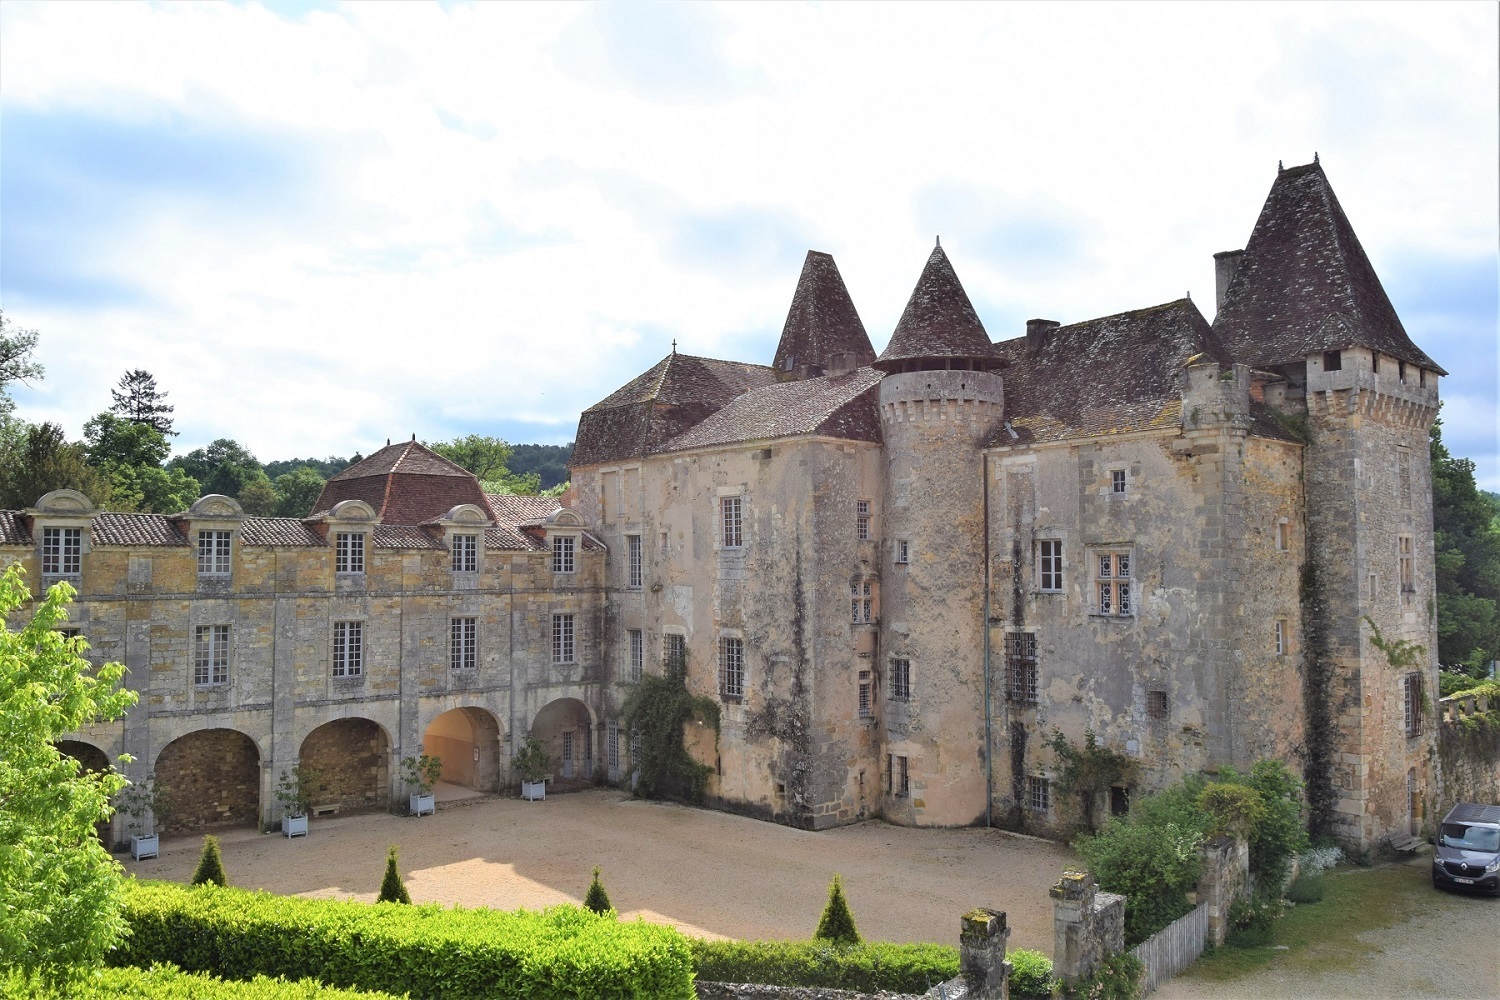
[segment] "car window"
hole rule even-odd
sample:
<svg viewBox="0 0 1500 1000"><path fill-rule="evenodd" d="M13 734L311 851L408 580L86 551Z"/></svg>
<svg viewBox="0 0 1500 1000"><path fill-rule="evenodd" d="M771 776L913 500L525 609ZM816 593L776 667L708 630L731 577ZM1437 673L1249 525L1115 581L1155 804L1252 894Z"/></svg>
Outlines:
<svg viewBox="0 0 1500 1000"><path fill-rule="evenodd" d="M1443 846L1473 851L1494 853L1500 850L1500 828L1495 828L1450 823L1442 825L1442 842Z"/></svg>

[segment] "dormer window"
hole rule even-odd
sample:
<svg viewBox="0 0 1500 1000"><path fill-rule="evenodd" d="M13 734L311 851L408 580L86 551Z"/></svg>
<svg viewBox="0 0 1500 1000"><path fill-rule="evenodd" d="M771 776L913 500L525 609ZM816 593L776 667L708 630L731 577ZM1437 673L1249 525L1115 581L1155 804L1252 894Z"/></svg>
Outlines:
<svg viewBox="0 0 1500 1000"><path fill-rule="evenodd" d="M42 574L44 578L78 578L81 574L82 528L44 527L42 533Z"/></svg>
<svg viewBox="0 0 1500 1000"><path fill-rule="evenodd" d="M363 533L339 532L336 536L336 560L335 569L337 574L361 574L365 572L365 537Z"/></svg>
<svg viewBox="0 0 1500 1000"><path fill-rule="evenodd" d="M576 540L574 536L566 535L564 536L555 536L552 541L552 569L554 573L565 573L570 574L575 572L575 558Z"/></svg>
<svg viewBox="0 0 1500 1000"><path fill-rule="evenodd" d="M203 576L228 576L231 571L231 540L232 532L225 530L204 530L198 532L198 575Z"/></svg>
<svg viewBox="0 0 1500 1000"><path fill-rule="evenodd" d="M453 572L471 573L478 571L478 536L473 534L457 534L452 537L452 568Z"/></svg>

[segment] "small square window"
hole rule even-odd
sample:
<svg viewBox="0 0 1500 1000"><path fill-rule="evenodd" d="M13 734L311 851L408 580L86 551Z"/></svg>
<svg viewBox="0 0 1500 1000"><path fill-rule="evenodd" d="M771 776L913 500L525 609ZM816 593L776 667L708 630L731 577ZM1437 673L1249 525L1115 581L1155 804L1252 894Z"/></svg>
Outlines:
<svg viewBox="0 0 1500 1000"><path fill-rule="evenodd" d="M1164 720L1169 718L1169 708L1168 693L1164 690L1148 690L1147 695L1147 715L1150 720Z"/></svg>
<svg viewBox="0 0 1500 1000"><path fill-rule="evenodd" d="M1122 469L1111 470L1111 494L1124 494L1127 488L1126 471Z"/></svg>

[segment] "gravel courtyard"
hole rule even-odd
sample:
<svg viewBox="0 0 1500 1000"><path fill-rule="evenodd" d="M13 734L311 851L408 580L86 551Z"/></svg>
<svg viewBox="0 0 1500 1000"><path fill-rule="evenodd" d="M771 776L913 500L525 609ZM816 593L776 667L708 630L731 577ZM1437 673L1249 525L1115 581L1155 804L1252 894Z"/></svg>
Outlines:
<svg viewBox="0 0 1500 1000"><path fill-rule="evenodd" d="M1005 910L1013 930L1009 946L1052 951L1052 905L1047 891L1074 856L1065 846L985 829L913 830L873 821L816 834L706 810L635 800L614 790L588 790L535 802L490 798L418 819L379 814L315 820L307 839L235 829L219 835L231 884L279 893L373 901L378 891L388 844L399 845L402 870L414 901L511 909L581 901L595 864L621 916L666 923L698 936L746 939L809 937L816 925L833 872L840 872L860 931L867 940L957 942L960 913L979 905ZM188 881L195 866L201 837L164 839L162 858L124 864L141 878Z"/></svg>

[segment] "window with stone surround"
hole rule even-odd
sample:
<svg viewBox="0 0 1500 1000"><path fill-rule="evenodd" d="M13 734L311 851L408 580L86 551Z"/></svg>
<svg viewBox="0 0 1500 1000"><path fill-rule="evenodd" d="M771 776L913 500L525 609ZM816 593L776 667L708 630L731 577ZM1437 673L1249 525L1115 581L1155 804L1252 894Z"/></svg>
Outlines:
<svg viewBox="0 0 1500 1000"><path fill-rule="evenodd" d="M336 678L356 677L363 675L363 656L364 650L362 621L340 621L333 624L332 676Z"/></svg>
<svg viewBox="0 0 1500 1000"><path fill-rule="evenodd" d="M606 722L606 761L607 767L612 776L617 775L620 769L620 734L618 721L611 719Z"/></svg>
<svg viewBox="0 0 1500 1000"><path fill-rule="evenodd" d="M1156 689L1147 691L1147 715L1149 719L1157 721L1166 720L1170 713L1168 691Z"/></svg>
<svg viewBox="0 0 1500 1000"><path fill-rule="evenodd" d="M232 532L225 530L203 530L198 532L197 565L198 575L219 577L231 575L231 546Z"/></svg>
<svg viewBox="0 0 1500 1000"><path fill-rule="evenodd" d="M908 797L910 789L908 756L899 754L887 754L886 783L887 792L896 797Z"/></svg>
<svg viewBox="0 0 1500 1000"><path fill-rule="evenodd" d="M1412 537L1404 535L1398 537L1398 569L1400 590L1406 603L1410 603L1415 592L1414 576L1413 543Z"/></svg>
<svg viewBox="0 0 1500 1000"><path fill-rule="evenodd" d="M635 682L640 680L643 672L644 658L644 637L641 629L628 629L627 633L628 641L628 674L630 681Z"/></svg>
<svg viewBox="0 0 1500 1000"><path fill-rule="evenodd" d="M738 548L743 546L742 521L742 498L738 496L726 496L720 498L721 539L723 548Z"/></svg>
<svg viewBox="0 0 1500 1000"><path fill-rule="evenodd" d="M365 572L365 534L355 532L337 532L335 540L335 570L337 574L361 574Z"/></svg>
<svg viewBox="0 0 1500 1000"><path fill-rule="evenodd" d="M1063 591L1063 542L1059 539L1046 539L1038 541L1038 589L1045 593L1058 593Z"/></svg>
<svg viewBox="0 0 1500 1000"><path fill-rule="evenodd" d="M1274 622L1274 643L1276 656L1284 656L1289 650L1289 641L1288 624L1286 620L1279 619Z"/></svg>
<svg viewBox="0 0 1500 1000"><path fill-rule="evenodd" d="M226 624L196 626L194 630L194 661L193 684L200 687L227 684L229 677L231 626Z"/></svg>
<svg viewBox="0 0 1500 1000"><path fill-rule="evenodd" d="M890 663L889 698L901 701L909 701L911 697L911 661L907 658L893 658Z"/></svg>
<svg viewBox="0 0 1500 1000"><path fill-rule="evenodd" d="M894 550L894 562L897 564L909 564L910 560L910 544L908 540L900 539L895 541Z"/></svg>
<svg viewBox="0 0 1500 1000"><path fill-rule="evenodd" d="M631 589L640 589L643 585L643 561L642 538L639 534L626 535L627 553L627 587Z"/></svg>
<svg viewBox="0 0 1500 1000"><path fill-rule="evenodd" d="M44 527L42 533L42 575L45 579L78 578L81 574L82 529L74 527Z"/></svg>
<svg viewBox="0 0 1500 1000"><path fill-rule="evenodd" d="M1096 551L1092 555L1095 572L1095 614L1127 617L1133 614L1133 602L1131 570L1133 560L1130 550Z"/></svg>
<svg viewBox="0 0 1500 1000"><path fill-rule="evenodd" d="M1111 469L1110 474L1111 479L1110 490L1111 494L1116 495L1125 494L1127 491L1127 477L1125 469Z"/></svg>
<svg viewBox="0 0 1500 1000"><path fill-rule="evenodd" d="M856 535L858 540L869 540L871 536L871 504L869 500L857 500L856 505Z"/></svg>
<svg viewBox="0 0 1500 1000"><path fill-rule="evenodd" d="M1026 777L1026 801L1025 806L1028 811L1044 814L1048 813L1050 809L1050 781L1047 777L1031 775Z"/></svg>
<svg viewBox="0 0 1500 1000"><path fill-rule="evenodd" d="M473 617L455 617L450 621L450 668L454 670L470 670L477 667L477 619Z"/></svg>
<svg viewBox="0 0 1500 1000"><path fill-rule="evenodd" d="M478 571L478 536L474 534L457 534L452 537L452 570L456 572L471 573Z"/></svg>
<svg viewBox="0 0 1500 1000"><path fill-rule="evenodd" d="M571 574L575 572L575 559L576 537L569 535L560 535L552 538L552 572L562 574Z"/></svg>
<svg viewBox="0 0 1500 1000"><path fill-rule="evenodd" d="M663 637L663 665L666 676L673 679L680 679L685 676L686 668L686 655L685 636L681 633L665 633Z"/></svg>
<svg viewBox="0 0 1500 1000"><path fill-rule="evenodd" d="M1410 673L1404 678L1403 693L1404 730L1407 737L1415 737L1420 735L1422 730L1422 697L1423 689L1421 673Z"/></svg>
<svg viewBox="0 0 1500 1000"><path fill-rule="evenodd" d="M1005 649L1007 673L1007 697L1013 704L1034 705L1038 699L1037 641L1034 632L1012 632L1005 635Z"/></svg>
<svg viewBox="0 0 1500 1000"><path fill-rule="evenodd" d="M736 637L721 637L719 641L719 672L721 697L735 700L743 698L745 687L745 672L743 639Z"/></svg>
<svg viewBox="0 0 1500 1000"><path fill-rule="evenodd" d="M1289 519L1283 518L1277 521L1275 528L1275 546L1278 551L1289 551L1291 547L1291 531Z"/></svg>
<svg viewBox="0 0 1500 1000"><path fill-rule="evenodd" d="M555 664L575 663L576 652L575 647L575 617L571 612L552 615L552 659Z"/></svg>
<svg viewBox="0 0 1500 1000"><path fill-rule="evenodd" d="M861 718L868 718L873 714L872 695L872 672L868 670L860 670L858 674L858 713Z"/></svg>
<svg viewBox="0 0 1500 1000"><path fill-rule="evenodd" d="M851 623L856 624L869 624L876 621L875 610L875 585L873 579L853 579L850 584L851 592L850 604L851 608Z"/></svg>
<svg viewBox="0 0 1500 1000"><path fill-rule="evenodd" d="M1323 368L1325 372L1339 371L1342 367L1342 351L1334 350L1336 351L1325 351L1323 355Z"/></svg>

